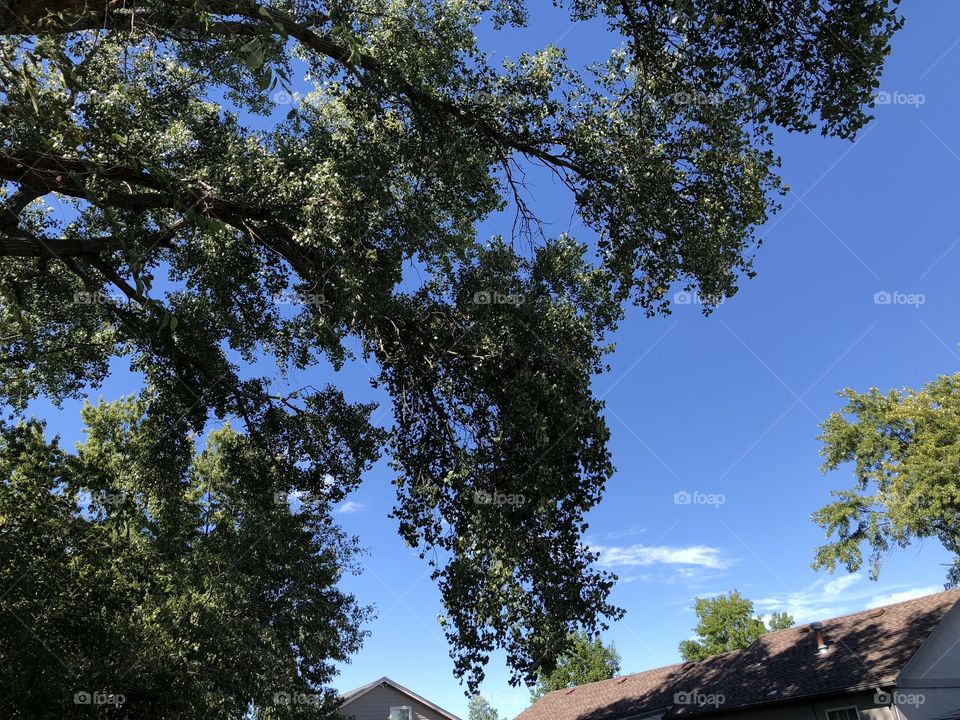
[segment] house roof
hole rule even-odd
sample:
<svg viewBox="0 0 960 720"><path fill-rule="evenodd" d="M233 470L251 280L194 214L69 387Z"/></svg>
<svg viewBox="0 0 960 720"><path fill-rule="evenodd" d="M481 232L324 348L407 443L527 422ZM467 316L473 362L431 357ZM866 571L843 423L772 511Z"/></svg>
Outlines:
<svg viewBox="0 0 960 720"><path fill-rule="evenodd" d="M915 653L951 607L960 599L960 590L953 590L822 621L822 633L828 645L827 652L819 653L816 633L808 624L763 635L747 648L718 655L698 662L683 663L549 693L518 716L517 720L614 720L667 712L670 717L685 718L745 707L862 690L893 685L898 673ZM696 694L708 702L684 704L682 694ZM723 703L709 702L710 694Z"/></svg>
<svg viewBox="0 0 960 720"><path fill-rule="evenodd" d="M345 693L341 696L341 708L345 707L374 689L383 686L387 686L417 702L426 706L448 720L459 720L461 719L440 707L385 676L372 682Z"/></svg>

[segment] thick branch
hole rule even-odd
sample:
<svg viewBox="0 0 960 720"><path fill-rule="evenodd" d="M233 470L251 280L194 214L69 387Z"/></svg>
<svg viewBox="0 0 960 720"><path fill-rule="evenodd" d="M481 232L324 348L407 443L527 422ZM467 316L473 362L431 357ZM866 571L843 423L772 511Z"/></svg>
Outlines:
<svg viewBox="0 0 960 720"><path fill-rule="evenodd" d="M190 188L171 189L162 181L150 174L118 165L108 166L46 153L26 152L14 153L0 149L0 179L28 185L69 196L87 200L94 204L118 207L135 211L157 209L189 210L208 217L219 219L241 230L249 230L249 223L262 223L273 233L287 240L291 239L291 231L264 209L220 198L207 191ZM81 180L85 177L116 181L143 187L153 192L108 192L99 196L90 192Z"/></svg>
<svg viewBox="0 0 960 720"><path fill-rule="evenodd" d="M23 234L7 236L0 234L0 257L30 257L34 258L47 257L87 256L99 254L108 247L102 238L88 239L58 239L49 241Z"/></svg>

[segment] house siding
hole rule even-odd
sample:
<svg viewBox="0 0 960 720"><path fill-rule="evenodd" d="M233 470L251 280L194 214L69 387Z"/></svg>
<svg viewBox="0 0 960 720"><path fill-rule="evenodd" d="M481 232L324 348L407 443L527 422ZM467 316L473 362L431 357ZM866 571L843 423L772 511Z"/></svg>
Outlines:
<svg viewBox="0 0 960 720"><path fill-rule="evenodd" d="M822 698L807 702L776 704L750 709L731 710L711 717L721 720L827 720L827 711L832 709L856 706L860 720L899 720L890 706L875 703L875 694L866 692Z"/></svg>
<svg viewBox="0 0 960 720"><path fill-rule="evenodd" d="M387 685L382 685L367 692L355 700L343 706L341 710L341 715L349 720L389 720L390 708L398 706L410 707L414 720L449 720L434 710Z"/></svg>
<svg viewBox="0 0 960 720"><path fill-rule="evenodd" d="M932 720L943 717L960 709L960 603L957 603L947 614L917 653L904 668L897 679L897 690L894 696L901 720Z"/></svg>

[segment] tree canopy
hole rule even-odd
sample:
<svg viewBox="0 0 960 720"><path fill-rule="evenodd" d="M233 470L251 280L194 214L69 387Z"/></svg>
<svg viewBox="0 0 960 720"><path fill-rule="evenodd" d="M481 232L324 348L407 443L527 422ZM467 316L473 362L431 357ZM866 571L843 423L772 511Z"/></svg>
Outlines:
<svg viewBox="0 0 960 720"><path fill-rule="evenodd" d="M840 564L852 572L862 567L864 546L869 549L870 578L876 579L891 548L908 546L912 541L930 538L938 540L955 558L946 578L948 586L960 586L960 375L941 376L918 390L894 390L884 393L875 388L863 393L848 389L839 393L847 402L841 410L830 415L822 426L824 472L835 470L845 463L853 463L854 488L832 492L835 500L814 513L813 518L832 540L818 549L813 567L833 570Z"/></svg>
<svg viewBox="0 0 960 720"><path fill-rule="evenodd" d="M753 602L734 590L726 595L695 599L694 609L699 622L694 629L697 638L684 640L679 645L680 654L685 661L698 660L729 651L745 648L765 633L788 628L795 624L788 613L775 613L765 622L763 618L755 616Z"/></svg>
<svg viewBox="0 0 960 720"><path fill-rule="evenodd" d="M612 468L601 402L591 393L591 377L602 370L604 344L629 301L651 313L668 312L671 287L695 290L710 304L734 294L751 269L758 231L782 193L773 128L851 138L863 126L898 19L894 0L678 0L636 1L566 0L544 10L607 28L611 43L589 66L575 66L555 44L497 59L480 38L528 22L524 0L55 0L6 2L0 15L0 383L4 400L18 413L38 395L55 401L84 395L124 365L143 379L143 415L179 439L229 418L250 444L272 457L287 488L323 498L355 488L372 447L384 446L396 470L396 517L401 535L435 565L456 672L475 690L491 652L503 648L517 683L551 671L573 628L596 629L621 613L608 599L613 577L596 569L583 539L585 513L599 501ZM275 387L273 376L323 364L335 370L356 358L371 362L393 405L393 424L383 429L336 387ZM548 169L569 190L584 228L583 239L545 234L522 176L531 163ZM477 238L477 224L501 210L515 214L515 233L505 238ZM509 506L473 502L477 494L525 498Z"/></svg>
<svg viewBox="0 0 960 720"><path fill-rule="evenodd" d="M600 637L592 637L582 632L573 634L564 653L558 661L555 669L550 674L541 674L532 692L532 698L536 699L551 691L579 686L588 683L612 678L620 671L620 656L613 645L605 645Z"/></svg>
<svg viewBox="0 0 960 720"><path fill-rule="evenodd" d="M251 707L257 719L327 717L337 699L328 686L336 663L345 661L360 648L369 611L337 587L343 573L355 567L355 543L336 528L324 499L289 502L283 470L267 452L227 426L211 433L202 452L186 434L175 438L165 426L146 416L142 401L126 401L84 407L86 439L72 453L44 437L44 425L34 421L0 426L0 573L0 638L0 709L5 717L87 718L94 711L115 711L126 717L246 717Z"/></svg>

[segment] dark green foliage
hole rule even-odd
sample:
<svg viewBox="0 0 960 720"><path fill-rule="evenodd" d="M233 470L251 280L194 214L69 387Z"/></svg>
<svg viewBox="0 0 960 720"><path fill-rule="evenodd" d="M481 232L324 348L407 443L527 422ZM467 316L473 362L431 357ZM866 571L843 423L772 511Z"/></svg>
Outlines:
<svg viewBox="0 0 960 720"><path fill-rule="evenodd" d="M127 401L84 409L88 437L72 454L44 438L44 425L32 421L2 428L0 450L0 582L5 590L0 601L0 709L4 717L84 718L111 708L75 704L77 693L110 693L123 701L109 716L181 718L212 717L243 718L251 705L259 718L326 717L334 699L327 685L334 675L333 662L346 660L359 648L368 611L337 588L341 575L353 568L354 544L334 525L323 500L292 508L287 500L288 469L245 437L226 427L210 434L205 450L197 452L189 435L172 433L145 415L142 403ZM298 705L284 705L280 692L300 699Z"/></svg>

